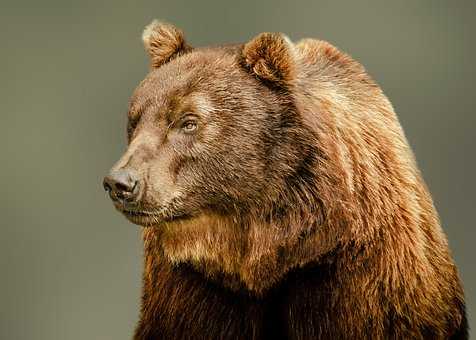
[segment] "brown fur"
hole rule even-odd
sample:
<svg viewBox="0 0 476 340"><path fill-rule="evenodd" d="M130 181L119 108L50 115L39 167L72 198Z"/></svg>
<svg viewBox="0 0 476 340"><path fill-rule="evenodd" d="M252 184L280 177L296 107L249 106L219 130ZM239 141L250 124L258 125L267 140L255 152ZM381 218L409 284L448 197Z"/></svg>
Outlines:
<svg viewBox="0 0 476 340"><path fill-rule="evenodd" d="M326 42L307 39L294 44L281 35L264 33L243 45L198 49L188 48L180 31L167 25L167 34L154 35L152 46L147 38L146 48L151 55L153 69L136 91L131 101L129 129L130 147L115 168L133 168L142 176L145 188L140 197L140 209L154 212L153 219L131 221L144 225L145 263L141 319L136 331L135 339L340 339L467 338L463 292L431 199L419 172L392 106L361 65ZM199 127L193 136L184 136L174 125L185 111L199 116ZM164 32L164 28L153 26L155 32Z"/></svg>

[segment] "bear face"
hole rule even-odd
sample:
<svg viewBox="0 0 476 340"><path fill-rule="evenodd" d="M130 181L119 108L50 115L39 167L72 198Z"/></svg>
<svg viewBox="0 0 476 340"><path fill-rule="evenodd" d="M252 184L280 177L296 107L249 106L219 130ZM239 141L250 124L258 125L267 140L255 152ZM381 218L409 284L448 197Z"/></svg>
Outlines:
<svg viewBox="0 0 476 340"><path fill-rule="evenodd" d="M154 219L169 220L197 215L204 210L226 213L235 207L244 207L260 201L267 183L266 174L270 168L265 162L266 146L271 142L269 132L263 130L263 126L270 125L268 111L274 96L241 70L232 56L220 51L212 50L192 53L179 57L151 72L136 90L132 98L128 118L128 129L129 149L115 167L120 168L125 164L139 174L140 196L136 203L140 204L142 210L154 212ZM158 221L149 218L141 219L127 214L127 209L123 209L124 214L134 222L148 225ZM280 110L279 104L274 104L276 110Z"/></svg>

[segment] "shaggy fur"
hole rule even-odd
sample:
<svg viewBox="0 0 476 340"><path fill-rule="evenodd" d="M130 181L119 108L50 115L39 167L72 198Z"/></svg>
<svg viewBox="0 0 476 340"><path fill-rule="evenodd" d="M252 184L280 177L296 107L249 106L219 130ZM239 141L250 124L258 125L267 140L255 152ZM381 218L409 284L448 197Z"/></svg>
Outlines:
<svg viewBox="0 0 476 340"><path fill-rule="evenodd" d="M424 339L467 339L463 291L433 204L391 104L360 64L324 41L307 39L294 44L280 34L263 33L246 44L221 47L193 49L186 44L182 33L171 25L154 23L146 29L144 41L152 61L152 70L133 95L129 115L129 149L114 168L131 168L140 174L143 188L137 204L143 211L154 212L151 218L141 219L127 215L134 223L144 225L145 262L141 316L134 339ZM198 129L191 135L183 134L176 124L186 111L198 119Z"/></svg>

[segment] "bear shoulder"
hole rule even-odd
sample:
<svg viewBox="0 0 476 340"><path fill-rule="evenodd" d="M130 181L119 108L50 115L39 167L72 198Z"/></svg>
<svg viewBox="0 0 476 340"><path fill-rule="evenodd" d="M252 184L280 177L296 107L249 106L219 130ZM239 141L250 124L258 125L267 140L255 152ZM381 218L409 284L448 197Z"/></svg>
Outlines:
<svg viewBox="0 0 476 340"><path fill-rule="evenodd" d="M304 38L295 43L295 47L296 57L301 67L301 78L310 78L314 80L317 76L321 81L326 81L338 85L346 85L351 84L359 86L371 87L375 89L380 89L375 82L368 74L365 68L348 54L343 52L327 41L309 38Z"/></svg>

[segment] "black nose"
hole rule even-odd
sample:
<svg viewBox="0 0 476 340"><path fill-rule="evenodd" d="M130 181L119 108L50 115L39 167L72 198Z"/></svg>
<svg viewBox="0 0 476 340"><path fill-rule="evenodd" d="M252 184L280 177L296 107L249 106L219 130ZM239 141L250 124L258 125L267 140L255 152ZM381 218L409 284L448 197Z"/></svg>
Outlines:
<svg viewBox="0 0 476 340"><path fill-rule="evenodd" d="M120 200L129 202L133 202L137 197L139 190L139 181L135 172L128 170L120 169L122 170L114 170L110 172L110 174L105 177L103 183L104 188L110 195L113 200Z"/></svg>

